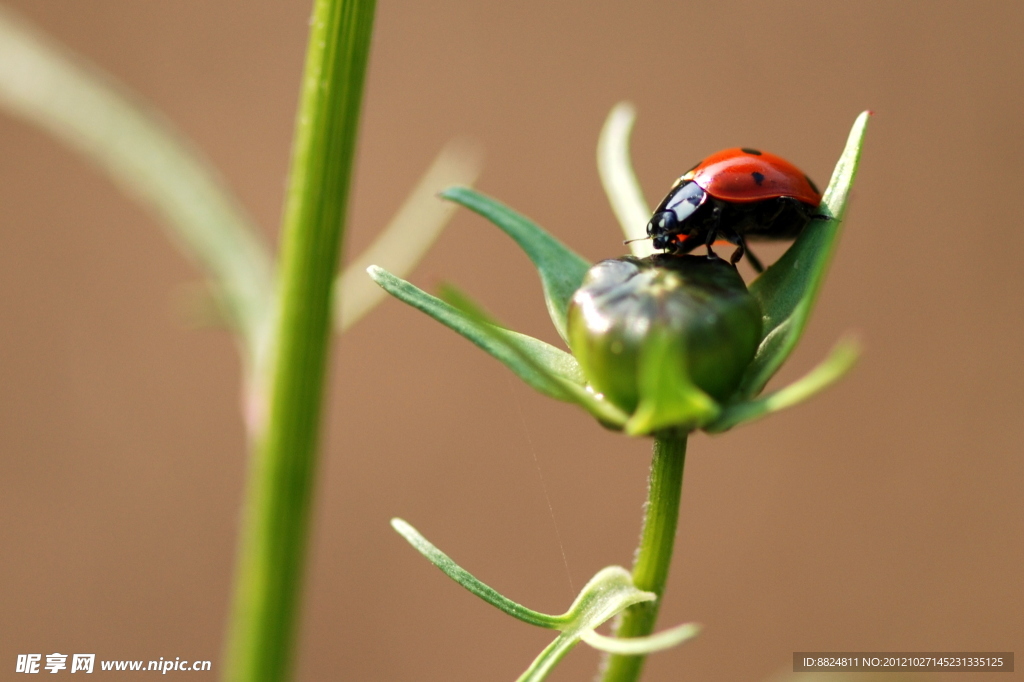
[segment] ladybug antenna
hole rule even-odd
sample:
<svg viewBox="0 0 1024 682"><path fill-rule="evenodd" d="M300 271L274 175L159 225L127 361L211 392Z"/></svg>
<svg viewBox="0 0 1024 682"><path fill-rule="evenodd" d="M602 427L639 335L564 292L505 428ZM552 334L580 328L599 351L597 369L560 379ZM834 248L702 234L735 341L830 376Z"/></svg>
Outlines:
<svg viewBox="0 0 1024 682"><path fill-rule="evenodd" d="M627 245L637 241L642 241L651 239L653 237L647 236L646 237L627 240L622 243L625 245Z"/></svg>

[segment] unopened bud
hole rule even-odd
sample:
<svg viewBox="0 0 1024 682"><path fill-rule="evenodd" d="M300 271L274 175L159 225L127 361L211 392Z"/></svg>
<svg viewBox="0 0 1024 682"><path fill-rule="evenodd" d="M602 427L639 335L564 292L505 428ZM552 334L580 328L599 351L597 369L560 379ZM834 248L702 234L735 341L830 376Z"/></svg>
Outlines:
<svg viewBox="0 0 1024 682"><path fill-rule="evenodd" d="M659 254L641 260L633 257L602 261L591 268L571 302L568 314L569 343L592 388L618 407L632 414L641 400L641 357L656 344L682 356L681 361L665 363L666 373L685 371L687 376L677 376L679 382L695 386L720 403L728 399L737 388L744 371L753 358L761 337L762 315L759 304L748 291L736 268L722 259ZM673 382L672 375L662 378Z"/></svg>

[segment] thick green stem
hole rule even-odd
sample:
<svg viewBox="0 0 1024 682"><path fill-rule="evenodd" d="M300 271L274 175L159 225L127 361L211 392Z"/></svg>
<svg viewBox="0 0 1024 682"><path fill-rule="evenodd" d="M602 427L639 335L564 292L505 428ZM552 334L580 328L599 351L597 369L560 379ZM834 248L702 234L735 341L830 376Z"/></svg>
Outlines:
<svg viewBox="0 0 1024 682"><path fill-rule="evenodd" d="M331 326L331 291L339 260L374 11L374 0L316 0L311 27L282 233L281 274L276 332L271 345L276 351L270 372L266 428L257 440L250 466L225 677L236 682L279 682L289 678L298 618L315 473L319 424Z"/></svg>
<svg viewBox="0 0 1024 682"><path fill-rule="evenodd" d="M637 588L655 593L659 600L634 605L624 612L616 632L618 638L645 636L653 632L670 567L678 517L687 439L686 435L666 435L655 440L643 530L632 573L634 583ZM639 679L645 656L610 655L606 661L602 682L632 682Z"/></svg>

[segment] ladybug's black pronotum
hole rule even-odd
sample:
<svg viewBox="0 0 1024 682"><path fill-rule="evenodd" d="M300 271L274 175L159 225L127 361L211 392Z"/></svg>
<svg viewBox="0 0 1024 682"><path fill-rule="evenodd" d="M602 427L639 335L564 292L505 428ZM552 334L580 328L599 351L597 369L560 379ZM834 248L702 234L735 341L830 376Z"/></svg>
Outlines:
<svg viewBox="0 0 1024 682"><path fill-rule="evenodd" d="M702 244L707 247L709 258L717 258L710 246L719 238L738 246L729 260L735 265L745 254L756 271L762 272L764 268L747 246L746 239L794 239L812 219L822 217L816 211L823 197L810 178L791 163L777 156L751 148L731 148L709 156L680 177L656 210L647 226L647 233L655 248L676 254L685 254Z"/></svg>

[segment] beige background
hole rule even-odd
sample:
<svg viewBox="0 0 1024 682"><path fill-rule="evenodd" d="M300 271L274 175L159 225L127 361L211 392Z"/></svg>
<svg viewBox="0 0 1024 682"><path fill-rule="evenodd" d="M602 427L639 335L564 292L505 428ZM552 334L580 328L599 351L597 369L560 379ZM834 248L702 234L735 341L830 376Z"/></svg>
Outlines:
<svg viewBox="0 0 1024 682"><path fill-rule="evenodd" d="M1024 229L1021 222L1024 5L1018 2L475 3L381 3L369 76L349 245L358 250L379 229L446 139L473 134L488 150L480 187L528 214L590 259L617 256L623 247L593 166L597 133L611 105L624 98L638 104L634 162L652 204L683 169L722 146L753 145L784 155L824 185L857 112L876 110L843 241L807 336L781 378L805 372L848 329L860 330L867 354L848 380L805 406L720 437L695 436L687 465L680 535L661 623L696 620L707 626L700 640L651 660L647 680L759 681L788 665L793 650L1024 650L1022 463ZM226 332L189 329L177 312L181 291L200 273L166 243L151 216L127 200L93 167L27 125L2 115L0 122L0 519L0 678L9 679L17 652L96 652L100 658L209 658L218 669L244 467L236 353ZM605 432L579 411L534 394L493 360L423 316L390 300L336 345L298 673L299 680L512 680L551 636L504 616L458 589L405 545L386 524L400 514L488 583L536 609L558 611L600 566L631 561L644 493L649 444ZM271 238L276 232L307 25L308 3L97 0L68 3L13 3L38 24L145 95L208 153ZM455 281L518 329L553 339L532 269L505 236L463 212L411 279L424 287ZM598 656L580 648L552 679L588 680Z"/></svg>

